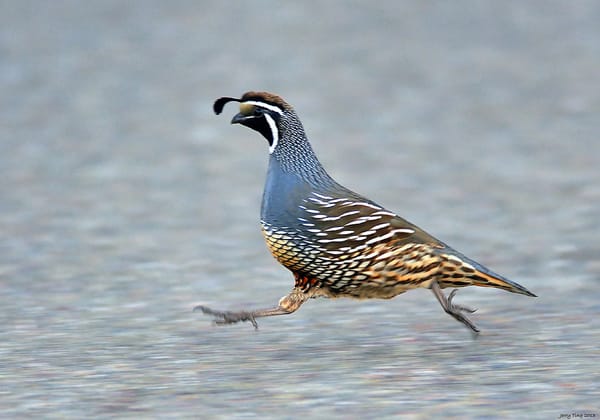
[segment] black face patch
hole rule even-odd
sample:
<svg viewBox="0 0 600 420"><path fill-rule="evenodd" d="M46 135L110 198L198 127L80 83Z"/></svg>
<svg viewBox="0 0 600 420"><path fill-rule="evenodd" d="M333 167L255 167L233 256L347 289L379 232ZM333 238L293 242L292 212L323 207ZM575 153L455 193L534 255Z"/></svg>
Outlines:
<svg viewBox="0 0 600 420"><path fill-rule="evenodd" d="M268 110L260 109L259 114L255 116L254 111L252 116L250 116L239 123L258 132L266 138L270 146L274 143L275 139L273 137L274 133L267 120L266 114L268 114ZM277 116L269 115L276 123L278 115Z"/></svg>

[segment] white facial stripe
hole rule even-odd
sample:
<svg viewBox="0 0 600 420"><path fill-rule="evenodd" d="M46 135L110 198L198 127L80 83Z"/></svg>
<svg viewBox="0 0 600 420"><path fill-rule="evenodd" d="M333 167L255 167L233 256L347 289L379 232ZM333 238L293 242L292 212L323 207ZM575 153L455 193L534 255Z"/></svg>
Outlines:
<svg viewBox="0 0 600 420"><path fill-rule="evenodd" d="M248 104L258 106L269 110L277 113L282 116L283 112L279 107L262 102L258 101L244 101L243 104Z"/></svg>
<svg viewBox="0 0 600 420"><path fill-rule="evenodd" d="M264 116L271 130L272 138L272 143L269 147L269 153L272 154L276 147L278 142L278 129L276 124L274 120L270 115L265 113Z"/></svg>

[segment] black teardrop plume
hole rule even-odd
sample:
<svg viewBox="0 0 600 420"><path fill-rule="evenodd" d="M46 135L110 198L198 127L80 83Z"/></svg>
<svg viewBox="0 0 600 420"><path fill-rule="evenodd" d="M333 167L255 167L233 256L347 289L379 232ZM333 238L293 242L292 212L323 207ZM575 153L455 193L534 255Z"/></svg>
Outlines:
<svg viewBox="0 0 600 420"><path fill-rule="evenodd" d="M233 101L237 102L241 102L241 100L236 98L228 97L221 97L214 102L213 109L215 113L215 114L220 115L226 103Z"/></svg>

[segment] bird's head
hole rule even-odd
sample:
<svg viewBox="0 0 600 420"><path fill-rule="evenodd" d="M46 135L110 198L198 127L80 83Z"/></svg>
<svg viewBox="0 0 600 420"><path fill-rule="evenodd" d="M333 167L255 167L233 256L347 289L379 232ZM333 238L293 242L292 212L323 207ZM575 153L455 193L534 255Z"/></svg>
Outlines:
<svg viewBox="0 0 600 420"><path fill-rule="evenodd" d="M217 115L221 114L225 104L232 101L239 102L239 113L234 116L231 121L232 124L241 124L258 132L266 138L269 144L269 150L271 154L276 147L282 133L281 124L281 120L289 113L293 112L293 108L277 95L265 92L247 92L241 98L223 97L216 100L213 106L214 111Z"/></svg>

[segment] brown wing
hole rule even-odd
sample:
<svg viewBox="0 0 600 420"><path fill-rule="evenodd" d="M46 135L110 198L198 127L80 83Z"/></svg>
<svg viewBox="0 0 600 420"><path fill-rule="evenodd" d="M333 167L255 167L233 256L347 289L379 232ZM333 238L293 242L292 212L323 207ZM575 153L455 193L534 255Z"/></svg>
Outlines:
<svg viewBox="0 0 600 420"><path fill-rule="evenodd" d="M441 287L459 287L471 284L479 286L501 288L512 292L533 295L527 289L497 274L453 249L416 226L378 205L357 195L340 196L334 197L325 194L313 193L302 202L299 220L300 227L300 239L309 251L300 258L301 262L296 266L299 270L324 281L327 286L339 293L350 294L359 297L392 297L408 288L428 285L431 280L436 279Z"/></svg>
<svg viewBox="0 0 600 420"><path fill-rule="evenodd" d="M312 238L313 242L331 256L349 256L357 252L361 253L382 243L386 243L392 246L400 246L411 243L416 244L425 244L438 248L445 247L442 243L413 224L380 206L370 201L356 197L333 197L313 192L300 207L303 214L298 220L303 232Z"/></svg>

